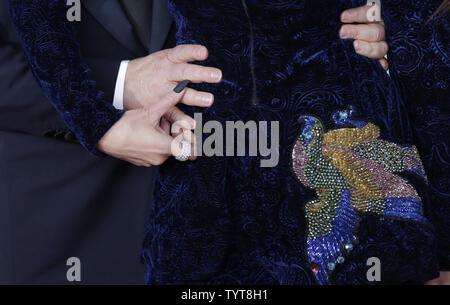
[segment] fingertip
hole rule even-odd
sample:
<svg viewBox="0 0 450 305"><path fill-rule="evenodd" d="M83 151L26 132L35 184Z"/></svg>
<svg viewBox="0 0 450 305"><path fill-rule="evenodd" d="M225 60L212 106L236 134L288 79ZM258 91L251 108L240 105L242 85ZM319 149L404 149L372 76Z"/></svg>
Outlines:
<svg viewBox="0 0 450 305"><path fill-rule="evenodd" d="M348 10L346 10L342 12L340 18L341 22L348 23L346 22L350 22L350 14Z"/></svg>
<svg viewBox="0 0 450 305"><path fill-rule="evenodd" d="M223 75L222 70L215 68L211 73L211 78L214 83L220 83L222 81Z"/></svg>
<svg viewBox="0 0 450 305"><path fill-rule="evenodd" d="M214 96L212 93L206 93L201 96L203 106L205 107L209 107L213 105L215 97Z"/></svg>
<svg viewBox="0 0 450 305"><path fill-rule="evenodd" d="M346 39L353 38L352 32L350 26L346 25L343 25L340 29L339 34L342 39Z"/></svg>
<svg viewBox="0 0 450 305"><path fill-rule="evenodd" d="M384 70L388 71L389 69L389 64L387 60L383 58L381 59L379 59L379 61L381 65L384 69Z"/></svg>
<svg viewBox="0 0 450 305"><path fill-rule="evenodd" d="M209 52L207 48L205 46L201 45L200 46L198 52L198 59L201 60L206 60L209 56Z"/></svg>
<svg viewBox="0 0 450 305"><path fill-rule="evenodd" d="M355 51L358 53L360 53L361 52L363 47L361 41L357 40L356 39L353 43Z"/></svg>

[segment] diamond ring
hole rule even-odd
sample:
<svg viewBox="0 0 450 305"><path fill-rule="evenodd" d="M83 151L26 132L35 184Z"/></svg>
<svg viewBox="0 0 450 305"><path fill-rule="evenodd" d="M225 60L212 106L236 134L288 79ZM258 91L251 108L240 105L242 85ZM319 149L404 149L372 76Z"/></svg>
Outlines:
<svg viewBox="0 0 450 305"><path fill-rule="evenodd" d="M188 160L191 155L191 143L190 143L187 141L184 140L180 142L180 150L181 150L179 155L175 157L176 160L184 162Z"/></svg>

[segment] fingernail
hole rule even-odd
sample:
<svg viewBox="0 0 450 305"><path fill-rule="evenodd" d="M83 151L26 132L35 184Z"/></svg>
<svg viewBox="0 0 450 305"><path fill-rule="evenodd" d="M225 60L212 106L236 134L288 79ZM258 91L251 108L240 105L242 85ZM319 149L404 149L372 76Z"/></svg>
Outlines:
<svg viewBox="0 0 450 305"><path fill-rule="evenodd" d="M185 80L181 82L173 89L174 92L178 94L182 92L186 87L189 83L191 81L187 80Z"/></svg>
<svg viewBox="0 0 450 305"><path fill-rule="evenodd" d="M348 11L344 11L341 16L342 21L349 21L350 17L350 13Z"/></svg>
<svg viewBox="0 0 450 305"><path fill-rule="evenodd" d="M222 77L222 73L219 71L213 71L215 72L211 72L211 77L213 80L219 82L217 81L221 81Z"/></svg>
<svg viewBox="0 0 450 305"><path fill-rule="evenodd" d="M202 95L202 99L201 97L203 103L208 106L212 104L213 100L213 96L211 95L204 95L203 97Z"/></svg>
<svg viewBox="0 0 450 305"><path fill-rule="evenodd" d="M348 38L352 37L351 32L352 31L347 28L345 27L344 26L341 30L341 38Z"/></svg>
<svg viewBox="0 0 450 305"><path fill-rule="evenodd" d="M203 58L206 57L208 52L206 48L204 47L202 48L198 51L199 56Z"/></svg>

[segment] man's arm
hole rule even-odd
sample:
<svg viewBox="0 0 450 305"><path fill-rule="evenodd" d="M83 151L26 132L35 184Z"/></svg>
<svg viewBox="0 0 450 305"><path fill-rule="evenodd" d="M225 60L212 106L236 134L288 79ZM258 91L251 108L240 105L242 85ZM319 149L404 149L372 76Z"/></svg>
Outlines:
<svg viewBox="0 0 450 305"><path fill-rule="evenodd" d="M46 98L31 72L15 31L8 14L8 6L6 1L0 1L0 80L0 92L2 92L0 100L0 130L7 131L23 132L39 136L62 133L68 131L68 129L58 115L53 107Z"/></svg>
<svg viewBox="0 0 450 305"><path fill-rule="evenodd" d="M9 0L11 17L16 27L31 68L45 94L77 137L82 145L95 154L102 152L138 165L149 166L160 164L173 154L172 145L178 141L168 134L167 123L182 121L193 130L194 120L174 106L180 101L189 105L203 107L211 106L213 99L213 94L188 89L175 93L173 89L179 81L186 80L198 83L206 82L215 83L221 81L222 73L219 69L191 64L189 62L207 60L208 52L204 46L184 45L155 53L143 58L134 59L130 62L126 73L124 91L124 105L126 110L130 110L126 114L105 100L103 91L98 90L93 78L91 70L81 57L79 44L76 39L75 27L66 18L66 6L64 1L55 0L45 1L21 0Z"/></svg>
<svg viewBox="0 0 450 305"><path fill-rule="evenodd" d="M91 76L91 69L82 61L78 45L75 39L75 27L67 21L66 16L67 7L65 1L45 1L9 0L11 19L15 25L32 70L39 82L44 93L60 114L64 121L77 137L82 145L91 152L97 154L96 145L103 136L121 117L123 112L114 108L111 103L105 102L103 93L97 89L96 85Z"/></svg>
<svg viewBox="0 0 450 305"><path fill-rule="evenodd" d="M0 42L0 83L0 90L1 94L0 103L0 130L6 131L23 132L40 136L60 133L69 131L52 106L44 95L28 67L28 63L20 46L7 42Z"/></svg>

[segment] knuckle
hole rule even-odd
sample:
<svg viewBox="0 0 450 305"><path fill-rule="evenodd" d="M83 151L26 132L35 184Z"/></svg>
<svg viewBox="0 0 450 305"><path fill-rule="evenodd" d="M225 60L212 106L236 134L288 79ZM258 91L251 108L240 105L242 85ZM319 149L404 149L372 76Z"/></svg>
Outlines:
<svg viewBox="0 0 450 305"><path fill-rule="evenodd" d="M167 58L168 59L170 60L172 58L175 51L175 48L170 48L172 49L168 49L167 53L165 55Z"/></svg>
<svg viewBox="0 0 450 305"><path fill-rule="evenodd" d="M358 26L349 26L348 28L352 35L350 35L354 38L357 38L361 36L362 32Z"/></svg>
<svg viewBox="0 0 450 305"><path fill-rule="evenodd" d="M380 24L378 24L378 25L380 29L381 38L384 39L384 38L386 34L386 30L384 25Z"/></svg>
<svg viewBox="0 0 450 305"><path fill-rule="evenodd" d="M174 54L175 53L182 52L185 47L185 45L179 45L175 46L172 50Z"/></svg>
<svg viewBox="0 0 450 305"><path fill-rule="evenodd" d="M181 81L182 78L183 79L188 79L189 77L189 73L187 67L184 65L183 65L179 67L179 70L178 75Z"/></svg>
<svg viewBox="0 0 450 305"><path fill-rule="evenodd" d="M191 101L195 99L195 95L191 89L189 87L186 91L186 92L183 98L183 102L187 102Z"/></svg>
<svg viewBox="0 0 450 305"><path fill-rule="evenodd" d="M164 71L163 63L160 61L159 61L155 63L153 67L154 70L158 75Z"/></svg>
<svg viewBox="0 0 450 305"><path fill-rule="evenodd" d="M171 49L166 49L162 50L153 54L151 54L147 57L153 57L158 60L166 59L171 51Z"/></svg>
<svg viewBox="0 0 450 305"><path fill-rule="evenodd" d="M205 77L203 76L209 75L211 71L210 70L209 68L198 66L194 66L192 70L192 75L196 78L200 78L198 79Z"/></svg>
<svg viewBox="0 0 450 305"><path fill-rule="evenodd" d="M374 41L381 41L382 35L381 30L379 28L375 28L374 32L373 32L374 34L373 35Z"/></svg>
<svg viewBox="0 0 450 305"><path fill-rule="evenodd" d="M385 35L385 30L383 26L379 24L378 24L374 26L375 32L375 37L376 41L382 41Z"/></svg>
<svg viewBox="0 0 450 305"><path fill-rule="evenodd" d="M167 55L167 59L172 63L176 61L177 60L179 48L181 46L177 46L173 48L168 51Z"/></svg>
<svg viewBox="0 0 450 305"><path fill-rule="evenodd" d="M175 108L172 109L167 112L167 116L170 121L174 121L176 119L176 115Z"/></svg>
<svg viewBox="0 0 450 305"><path fill-rule="evenodd" d="M172 80L175 80L178 76L177 72L178 72L176 65L172 64L171 64L166 67L165 72L167 77Z"/></svg>

